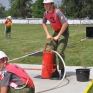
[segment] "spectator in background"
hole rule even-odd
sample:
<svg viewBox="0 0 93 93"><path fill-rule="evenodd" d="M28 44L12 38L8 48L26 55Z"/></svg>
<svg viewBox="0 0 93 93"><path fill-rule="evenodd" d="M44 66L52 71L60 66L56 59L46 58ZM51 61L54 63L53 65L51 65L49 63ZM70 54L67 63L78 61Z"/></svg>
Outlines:
<svg viewBox="0 0 93 93"><path fill-rule="evenodd" d="M0 93L35 93L35 89L34 84L32 80L28 74L20 67L14 64L11 64L9 63L7 55L2 51L0 51L0 69L1 73L0 78Z"/></svg>
<svg viewBox="0 0 93 93"><path fill-rule="evenodd" d="M7 39L10 39L11 37L11 29L12 23L11 16L8 16L5 22L5 34Z"/></svg>

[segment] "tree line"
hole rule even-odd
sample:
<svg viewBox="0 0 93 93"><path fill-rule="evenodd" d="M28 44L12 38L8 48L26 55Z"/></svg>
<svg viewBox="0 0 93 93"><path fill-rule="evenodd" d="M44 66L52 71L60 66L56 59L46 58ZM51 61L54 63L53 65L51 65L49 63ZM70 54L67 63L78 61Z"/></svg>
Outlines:
<svg viewBox="0 0 93 93"><path fill-rule="evenodd" d="M44 11L45 11L44 9L43 0L36 0L33 4L33 0L9 0L9 4L10 8L7 10L5 10L5 8L1 3L0 6L0 18L3 18L8 16L9 15L10 15L15 18L33 18L31 17L38 18L42 18L43 16ZM61 8L64 14L66 14L67 18L72 18L70 19L77 18L86 18L93 19L93 0L61 0L61 3L59 5L55 4L55 7L60 8Z"/></svg>

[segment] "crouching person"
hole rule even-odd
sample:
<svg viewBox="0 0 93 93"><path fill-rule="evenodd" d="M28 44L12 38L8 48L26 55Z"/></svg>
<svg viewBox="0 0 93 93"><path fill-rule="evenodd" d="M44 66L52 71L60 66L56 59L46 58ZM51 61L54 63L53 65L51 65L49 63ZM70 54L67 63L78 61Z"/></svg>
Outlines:
<svg viewBox="0 0 93 93"><path fill-rule="evenodd" d="M35 93L35 87L33 82L29 75L20 67L14 64L10 64L8 61L8 58L6 54L2 51L0 51L0 72L1 70L0 79L0 93Z"/></svg>

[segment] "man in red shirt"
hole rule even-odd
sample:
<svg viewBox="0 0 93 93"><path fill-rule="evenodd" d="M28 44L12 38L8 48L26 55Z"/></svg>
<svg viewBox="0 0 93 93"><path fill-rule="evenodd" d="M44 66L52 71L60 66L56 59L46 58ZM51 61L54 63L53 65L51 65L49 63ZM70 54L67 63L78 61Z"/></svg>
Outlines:
<svg viewBox="0 0 93 93"><path fill-rule="evenodd" d="M5 32L7 40L9 38L11 38L11 29L12 23L11 16L8 16L5 22Z"/></svg>
<svg viewBox="0 0 93 93"><path fill-rule="evenodd" d="M42 25L46 35L46 37L49 41L50 39L51 48L55 51L56 51L61 55L63 59L65 59L65 55L64 52L67 46L67 44L69 36L68 25L69 27L67 20L65 16L60 9L56 9L54 6L54 1L52 0L44 0L43 3L44 3L44 7L46 11L44 13ZM54 31L52 36L51 34L50 34L48 29L46 25L47 20L49 20L50 23ZM64 71L64 67L59 57L59 70L61 70L61 78L63 77ZM59 77L59 74L57 70L55 70L57 71L53 73L52 77ZM56 64L56 55L54 59L54 61L55 59L54 64ZM54 67L57 68L57 67L58 66Z"/></svg>

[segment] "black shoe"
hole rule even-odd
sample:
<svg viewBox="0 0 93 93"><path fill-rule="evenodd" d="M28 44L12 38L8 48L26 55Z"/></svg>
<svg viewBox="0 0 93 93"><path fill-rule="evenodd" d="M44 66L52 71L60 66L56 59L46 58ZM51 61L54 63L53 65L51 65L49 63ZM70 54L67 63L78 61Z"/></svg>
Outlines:
<svg viewBox="0 0 93 93"><path fill-rule="evenodd" d="M64 69L65 68L61 69L61 76L60 76L62 80L64 73Z"/></svg>
<svg viewBox="0 0 93 93"><path fill-rule="evenodd" d="M52 78L59 78L59 73L56 69L56 71L52 73Z"/></svg>

